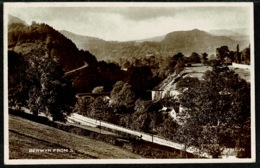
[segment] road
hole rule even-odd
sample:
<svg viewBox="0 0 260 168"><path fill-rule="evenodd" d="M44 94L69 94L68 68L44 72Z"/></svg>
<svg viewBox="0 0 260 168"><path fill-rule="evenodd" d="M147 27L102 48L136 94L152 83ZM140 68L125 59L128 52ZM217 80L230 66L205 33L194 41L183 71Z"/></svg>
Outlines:
<svg viewBox="0 0 260 168"><path fill-rule="evenodd" d="M159 137L149 134L132 130L122 127L112 124L97 120L87 117L81 115L76 113L74 113L69 116L68 118L68 122L75 122L81 125L85 125L95 127L101 126L107 128L130 134L141 138L146 141L155 143L161 145L171 147L179 150L183 150L184 149L184 145L163 139ZM210 158L212 157L208 154L204 152L202 152L198 149L193 147L190 147L186 149L186 152L201 156L202 157Z"/></svg>
<svg viewBox="0 0 260 168"><path fill-rule="evenodd" d="M83 66L76 69L70 70L72 71L65 72L65 76L66 75L76 72L85 68L89 66L88 65L86 62Z"/></svg>

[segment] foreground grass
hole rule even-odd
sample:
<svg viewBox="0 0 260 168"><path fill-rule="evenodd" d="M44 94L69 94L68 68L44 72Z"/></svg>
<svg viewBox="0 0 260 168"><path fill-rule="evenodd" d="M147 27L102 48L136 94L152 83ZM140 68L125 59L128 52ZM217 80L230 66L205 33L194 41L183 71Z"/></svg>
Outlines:
<svg viewBox="0 0 260 168"><path fill-rule="evenodd" d="M115 146L102 142L97 141L70 133L41 124L34 122L18 117L10 115L9 118L9 158L12 159L128 159L141 158L141 156L132 153ZM30 149L41 149L50 150L47 152L30 152ZM66 152L58 152L54 149L62 149Z"/></svg>

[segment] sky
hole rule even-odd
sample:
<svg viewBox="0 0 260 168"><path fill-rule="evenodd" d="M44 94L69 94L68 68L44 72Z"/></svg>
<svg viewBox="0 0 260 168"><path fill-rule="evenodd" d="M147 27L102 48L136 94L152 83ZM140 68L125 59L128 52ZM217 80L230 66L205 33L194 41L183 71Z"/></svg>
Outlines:
<svg viewBox="0 0 260 168"><path fill-rule="evenodd" d="M27 22L26 23L30 25L32 21L36 21L38 23L46 23L58 30L66 30L76 34L97 37L106 40L121 41L125 41L143 39L166 34L173 31L198 29L208 31L214 29L226 29L249 28L250 24L251 11L249 5L234 5L222 4L217 6L210 4L198 5L196 4L190 5L190 3L183 4L177 3L162 3L156 4L148 3L139 5L135 3L134 5L130 3L126 4L115 5L111 3L101 4L91 4L87 3L70 5L69 3L54 5L50 4L40 5L30 5L26 4L14 5L5 5L6 12Z"/></svg>

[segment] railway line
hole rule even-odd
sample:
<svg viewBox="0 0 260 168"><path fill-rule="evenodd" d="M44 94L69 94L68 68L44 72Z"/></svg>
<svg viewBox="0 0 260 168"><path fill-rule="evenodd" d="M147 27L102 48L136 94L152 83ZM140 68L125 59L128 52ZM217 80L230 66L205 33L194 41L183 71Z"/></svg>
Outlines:
<svg viewBox="0 0 260 168"><path fill-rule="evenodd" d="M155 135L141 132L136 131L122 127L109 123L94 119L75 113L74 113L69 116L68 117L68 122L71 123L77 123L77 124L89 126L94 127L99 127L100 129L104 128L108 128L114 130L124 133L127 133L141 138L146 141L169 147L180 150L184 150L185 148L184 144L181 144L167 140L164 139ZM198 149L194 147L188 147L187 149L186 147L186 152L191 153L198 156L207 158L211 158L211 156L207 153L203 152Z"/></svg>

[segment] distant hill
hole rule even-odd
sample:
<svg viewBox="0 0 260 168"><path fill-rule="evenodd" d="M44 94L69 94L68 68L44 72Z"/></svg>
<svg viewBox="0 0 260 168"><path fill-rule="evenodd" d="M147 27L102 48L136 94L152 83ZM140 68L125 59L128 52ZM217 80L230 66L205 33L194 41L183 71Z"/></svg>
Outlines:
<svg viewBox="0 0 260 168"><path fill-rule="evenodd" d="M223 46L228 46L230 50L235 50L238 43L241 49L243 49L249 45L249 41L248 36L236 32L246 32L246 30L215 30L210 33L196 29L187 31L175 31L164 35L141 40L121 42L115 41L106 41L102 39L94 37L78 35L64 30L60 31L60 32L45 24L39 24L35 23L29 26L22 20L16 17L10 15L9 18L10 23L8 27L8 47L18 52L25 53L30 51L36 47L41 47L46 48L53 57L60 62L66 71L78 68L84 66L84 62L87 62L95 56L96 56L97 60L113 60L118 61L122 58L130 58L134 57L139 58L143 58L147 56L160 56L164 57L171 56L179 52L183 53L186 56L190 56L192 52L196 52L200 54L204 52L211 54L215 54L218 47ZM80 52L79 49L81 49L90 52Z"/></svg>
<svg viewBox="0 0 260 168"><path fill-rule="evenodd" d="M215 53L216 48L225 45L229 47L231 49L235 49L236 45L239 44L243 44L239 41L237 41L225 36L215 36L208 33L207 32L196 29L189 31L178 31L170 33L166 35L164 40L161 42L163 46L172 51L173 52L181 52L186 55L188 55L192 52L202 53L203 52L211 53Z"/></svg>
<svg viewBox="0 0 260 168"><path fill-rule="evenodd" d="M80 49L91 52L88 55L92 58L94 54L98 60L114 60L118 61L122 58L132 58L130 57L142 58L148 55L168 57L180 52L187 56L191 55L192 52L196 52L200 54L204 52L211 54L215 54L217 48L224 45L228 46L230 50L235 50L238 43L241 49L243 49L249 45L249 36L245 33L249 32L245 29L223 30L213 30L208 33L197 29L186 31L177 31L171 32L165 35L153 37L141 40L121 42L115 41L106 41L102 39L94 37L78 35L65 30L60 31L60 32L45 24L34 24L29 26L22 20L17 17L9 15L8 18L8 46L18 52L25 53L36 47L43 47L48 49L53 57L60 62L66 71L74 69L84 65L84 62L87 62L88 58L78 51Z"/></svg>
<svg viewBox="0 0 260 168"><path fill-rule="evenodd" d="M16 23L20 24L27 25L26 22L19 18L11 15L9 13L8 18L8 25L14 24L18 24Z"/></svg>
<svg viewBox="0 0 260 168"><path fill-rule="evenodd" d="M240 36L244 35L231 30L221 29L212 29L214 30L210 30L209 32L211 35L220 36Z"/></svg>
<svg viewBox="0 0 260 168"><path fill-rule="evenodd" d="M106 59L118 60L121 58L128 58L135 57L140 58L144 57L148 55L161 56L171 56L181 51L184 55L189 56L192 52L196 52L200 54L204 52L211 54L216 54L216 48L221 46L226 45L233 51L239 43L241 50L249 45L248 37L235 32L231 34L232 31L226 33L223 31L217 31L210 33L196 29L188 31L177 31L169 33L165 35L140 40L124 42L108 41L92 37L84 36L77 35L66 31L61 31L66 37L71 39L78 47L89 51L95 55L98 60L108 60Z"/></svg>
<svg viewBox="0 0 260 168"><path fill-rule="evenodd" d="M66 37L72 40L76 45L79 49L88 50L91 48L92 48L96 45L100 45L98 44L103 43L106 41L95 37L85 36L75 34L71 32L65 30L61 30L60 33L64 35Z"/></svg>
<svg viewBox="0 0 260 168"><path fill-rule="evenodd" d="M135 41L137 42L161 42L165 37L165 35L161 35L163 36L158 36L144 39L138 40Z"/></svg>
<svg viewBox="0 0 260 168"><path fill-rule="evenodd" d="M94 37L78 35L68 31L63 30L59 32L61 33L66 37L74 42L79 49L87 50L96 56L98 60L105 60L117 58L120 53L121 56L121 52L129 52L127 48L130 46L132 47L134 44L134 42L123 42L111 41L107 41Z"/></svg>
<svg viewBox="0 0 260 168"><path fill-rule="evenodd" d="M247 28L235 28L231 30L240 34L249 36L250 34L250 30Z"/></svg>
<svg viewBox="0 0 260 168"><path fill-rule="evenodd" d="M221 29L219 30L211 30L208 32L212 35L217 36L225 36L230 38L234 40L240 41L244 41L248 43L249 43L250 40L248 30L246 29L237 29L231 30Z"/></svg>

